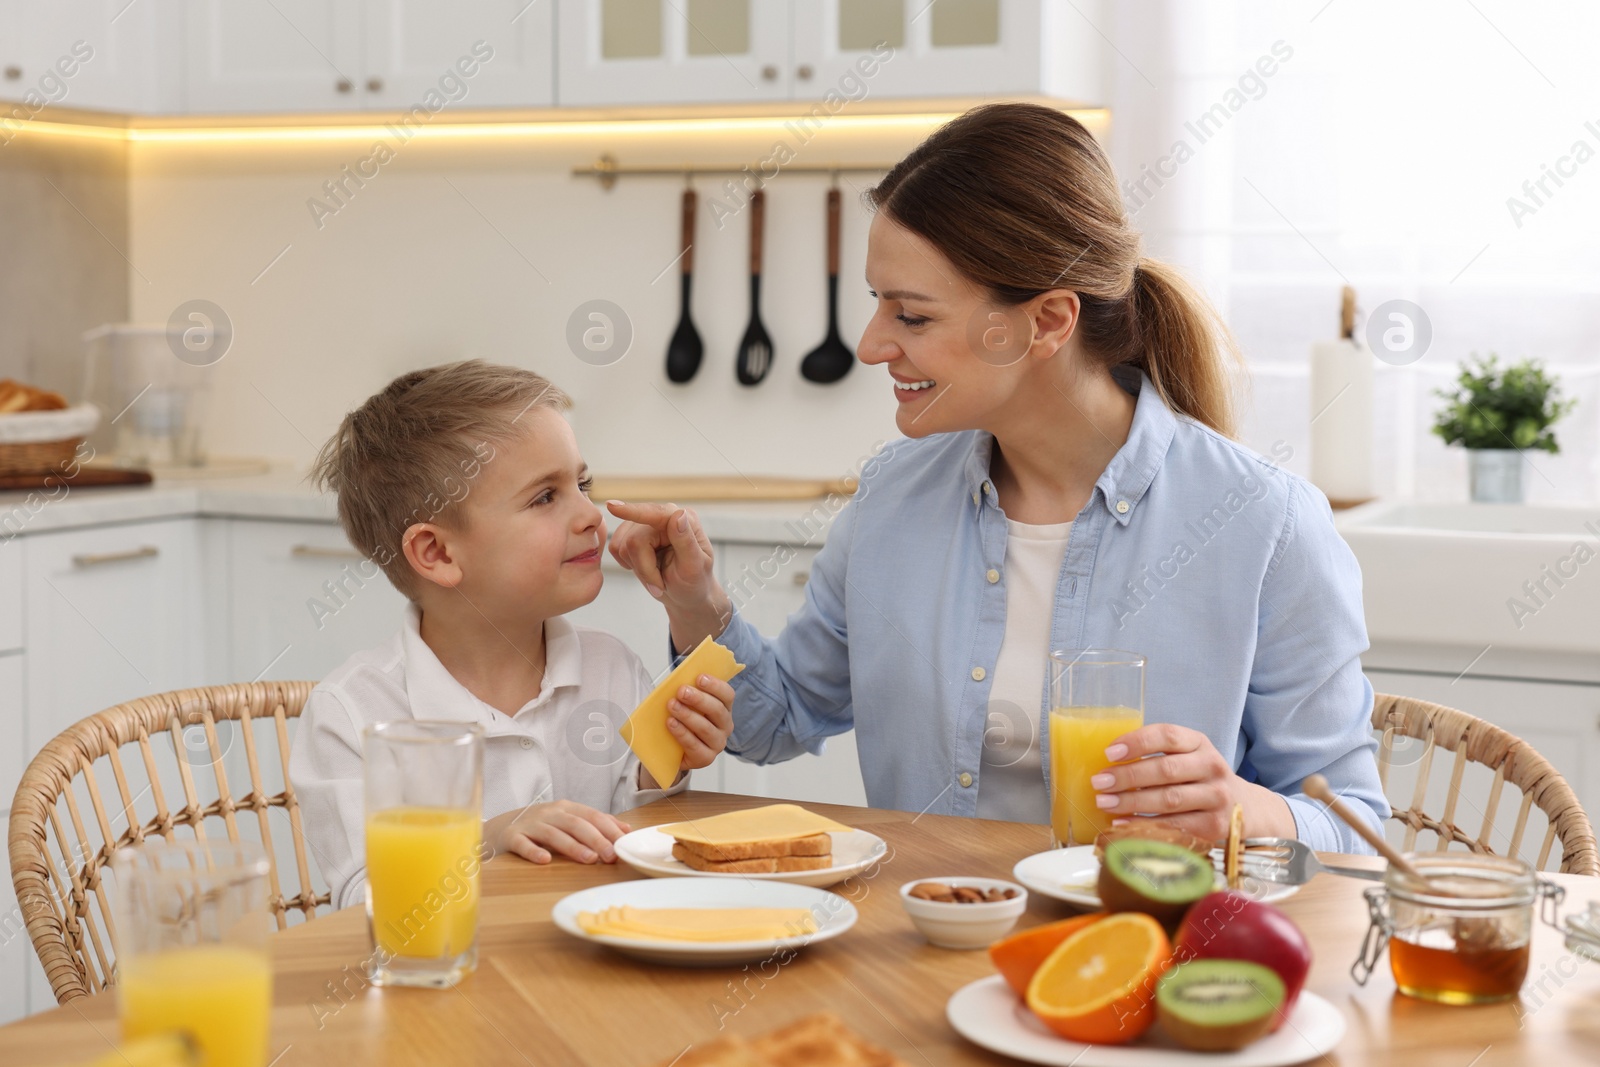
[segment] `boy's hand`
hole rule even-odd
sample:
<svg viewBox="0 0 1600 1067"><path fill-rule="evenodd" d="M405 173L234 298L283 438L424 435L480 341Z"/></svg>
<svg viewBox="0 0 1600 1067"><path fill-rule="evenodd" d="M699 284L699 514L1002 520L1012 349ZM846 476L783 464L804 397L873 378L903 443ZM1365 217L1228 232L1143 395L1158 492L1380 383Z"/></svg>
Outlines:
<svg viewBox="0 0 1600 1067"><path fill-rule="evenodd" d="M725 748L727 740L733 729L732 706L736 694L729 683L710 675L702 674L696 680L696 685L682 687L675 698L668 700L668 729L685 750L680 770L691 770L709 766Z"/></svg>
<svg viewBox="0 0 1600 1067"><path fill-rule="evenodd" d="M550 863L555 853L582 863L615 862L616 856L612 843L630 830L629 826L611 815L572 801L561 800L551 803L536 805L489 820L485 826L485 838L497 853L508 851L536 864Z"/></svg>

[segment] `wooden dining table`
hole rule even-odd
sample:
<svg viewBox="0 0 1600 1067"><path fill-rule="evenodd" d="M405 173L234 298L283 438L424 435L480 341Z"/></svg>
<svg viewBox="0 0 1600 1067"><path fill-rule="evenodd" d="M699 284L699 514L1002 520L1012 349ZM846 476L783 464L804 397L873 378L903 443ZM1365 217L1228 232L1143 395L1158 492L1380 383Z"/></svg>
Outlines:
<svg viewBox="0 0 1600 1067"><path fill-rule="evenodd" d="M966 1041L945 1021L946 1002L958 988L994 973L986 952L945 950L926 943L902 910L898 889L908 881L960 875L1009 877L1016 861L1050 846L1045 826L808 803L807 808L883 837L890 849L881 863L835 888L859 909L859 923L840 938L808 946L787 962L700 969L642 963L566 934L551 923L552 906L568 893L641 876L624 865L586 865L560 860L541 867L505 854L483 866L479 966L452 990L378 989L363 979L360 964L372 953L363 909L343 909L273 935L274 992L269 1059L277 1067L386 1065L667 1065L690 1047L729 1031L753 1037L820 1010L834 1013L856 1032L913 1065L1011 1063ZM1279 905L1305 930L1316 956L1307 986L1343 1013L1348 1029L1334 1053L1310 1059L1320 1064L1425 1067L1600 1063L1600 965L1569 953L1558 931L1537 923L1528 985L1518 1001L1456 1008L1398 995L1385 961L1362 987L1349 974L1369 923L1363 881L1323 873ZM0 1028L0 1065L65 1065L105 1054L117 1035L115 992L107 990ZM686 792L623 815L635 829L768 802L729 794ZM1549 874L1567 890L1564 912L1600 898L1600 879ZM1073 907L1031 893L1022 927L1069 916Z"/></svg>

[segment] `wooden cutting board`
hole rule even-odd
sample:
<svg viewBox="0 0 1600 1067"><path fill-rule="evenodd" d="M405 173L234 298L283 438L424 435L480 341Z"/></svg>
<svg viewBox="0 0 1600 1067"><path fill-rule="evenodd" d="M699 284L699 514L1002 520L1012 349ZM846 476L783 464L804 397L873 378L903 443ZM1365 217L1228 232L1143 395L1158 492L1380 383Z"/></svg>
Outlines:
<svg viewBox="0 0 1600 1067"><path fill-rule="evenodd" d="M153 475L147 470L109 467L81 466L75 475L69 477L62 471L26 474L0 474L0 490L55 489L64 484L71 488L102 486L118 486L151 484Z"/></svg>
<svg viewBox="0 0 1600 1067"><path fill-rule="evenodd" d="M800 478L752 475L706 476L595 475L590 497L597 502L613 499L628 501L770 501L819 499L833 494L848 496L855 491L854 479Z"/></svg>

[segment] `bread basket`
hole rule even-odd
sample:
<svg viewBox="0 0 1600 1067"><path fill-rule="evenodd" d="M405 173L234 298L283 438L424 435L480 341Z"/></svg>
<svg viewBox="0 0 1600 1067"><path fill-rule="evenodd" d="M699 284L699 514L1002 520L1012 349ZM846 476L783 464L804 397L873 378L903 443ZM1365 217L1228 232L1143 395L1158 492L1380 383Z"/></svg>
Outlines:
<svg viewBox="0 0 1600 1067"><path fill-rule="evenodd" d="M0 475L33 474L59 470L73 459L79 446L98 424L101 412L93 404L80 404L62 410L26 411L0 415Z"/></svg>

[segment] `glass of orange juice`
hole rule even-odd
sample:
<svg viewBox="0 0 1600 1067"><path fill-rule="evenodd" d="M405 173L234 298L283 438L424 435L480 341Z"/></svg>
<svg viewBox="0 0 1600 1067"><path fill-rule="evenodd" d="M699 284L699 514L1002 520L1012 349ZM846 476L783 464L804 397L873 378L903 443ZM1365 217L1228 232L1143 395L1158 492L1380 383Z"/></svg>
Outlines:
<svg viewBox="0 0 1600 1067"><path fill-rule="evenodd" d="M1111 765L1103 753L1119 736L1143 726L1145 656L1116 649L1077 649L1051 652L1049 658L1052 704L1050 716L1050 758L1052 847L1093 843L1097 835L1109 826L1113 816L1097 807L1090 779Z"/></svg>
<svg viewBox="0 0 1600 1067"><path fill-rule="evenodd" d="M454 722L401 721L369 727L364 734L367 909L373 949L368 975L375 984L442 988L453 985L476 968L480 868L482 861L482 726Z"/></svg>
<svg viewBox="0 0 1600 1067"><path fill-rule="evenodd" d="M215 1067L260 1067L267 1063L272 984L267 894L270 865L262 849L252 842L152 841L118 849L111 860L116 886L114 911L118 1001L124 1041L176 1031L185 1035L198 1052L198 1062Z"/></svg>

